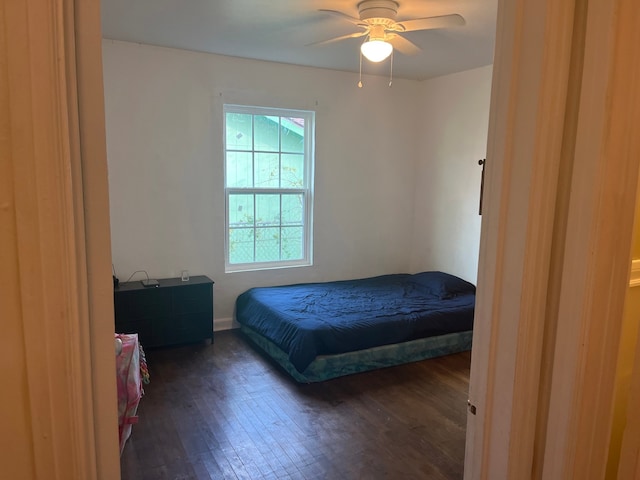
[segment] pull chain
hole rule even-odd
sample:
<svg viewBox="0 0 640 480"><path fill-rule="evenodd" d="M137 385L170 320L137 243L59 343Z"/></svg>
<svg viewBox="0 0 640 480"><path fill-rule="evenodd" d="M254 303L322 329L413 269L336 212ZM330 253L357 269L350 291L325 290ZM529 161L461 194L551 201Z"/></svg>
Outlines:
<svg viewBox="0 0 640 480"><path fill-rule="evenodd" d="M390 80L388 86L391 87L392 85L393 67L393 51L392 49L390 60Z"/></svg>
<svg viewBox="0 0 640 480"><path fill-rule="evenodd" d="M362 80L362 53L360 50L359 69L359 80L358 85L357 83L358 88L362 88L363 85Z"/></svg>

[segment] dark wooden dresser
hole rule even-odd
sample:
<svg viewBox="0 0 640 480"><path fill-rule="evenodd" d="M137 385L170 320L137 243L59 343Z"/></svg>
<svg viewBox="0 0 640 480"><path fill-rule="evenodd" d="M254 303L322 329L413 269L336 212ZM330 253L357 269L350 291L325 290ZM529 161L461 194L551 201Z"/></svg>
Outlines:
<svg viewBox="0 0 640 480"><path fill-rule="evenodd" d="M159 279L159 285L155 287L144 287L140 281L121 283L114 290L115 322L116 333L137 333L143 348L173 345L197 342L209 339L213 342L213 281L205 276L193 276L187 281L183 281L179 278Z"/></svg>

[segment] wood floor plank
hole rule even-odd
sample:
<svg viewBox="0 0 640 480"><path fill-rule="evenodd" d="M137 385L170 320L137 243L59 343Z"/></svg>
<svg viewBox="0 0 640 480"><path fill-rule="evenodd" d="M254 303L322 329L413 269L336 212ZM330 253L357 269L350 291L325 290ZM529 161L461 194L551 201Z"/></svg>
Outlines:
<svg viewBox="0 0 640 480"><path fill-rule="evenodd" d="M150 350L146 353L151 376L138 410L139 419L121 457L122 480L152 479L293 480L334 479L385 479L408 478L438 480L460 480L463 474L467 394L471 353L467 352L308 385L296 383L276 365L250 347L236 330L217 333L214 344Z"/></svg>

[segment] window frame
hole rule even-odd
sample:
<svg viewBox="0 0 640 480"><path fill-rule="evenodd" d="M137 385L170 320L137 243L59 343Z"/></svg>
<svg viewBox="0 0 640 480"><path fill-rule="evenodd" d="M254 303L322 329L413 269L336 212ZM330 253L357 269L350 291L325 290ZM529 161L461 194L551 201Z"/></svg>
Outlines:
<svg viewBox="0 0 640 480"><path fill-rule="evenodd" d="M311 266L313 262L313 201L315 146L315 111L234 104L223 104L223 158L225 207L225 273ZM234 113L247 114L254 116L270 116L304 118L304 124L303 183L302 188L285 188L271 187L267 188L251 187L227 187L227 113ZM230 245L230 223L229 212L230 196L234 194L245 194L253 196L255 206L255 196L262 194L301 194L303 199L303 258L296 260L283 260L262 262L258 261L246 263L230 263L229 249ZM255 154L262 152L255 149L255 144L252 140L252 148L248 151L255 159ZM290 153L282 150L281 144L276 154ZM255 129L252 128L252 135L255 141Z"/></svg>

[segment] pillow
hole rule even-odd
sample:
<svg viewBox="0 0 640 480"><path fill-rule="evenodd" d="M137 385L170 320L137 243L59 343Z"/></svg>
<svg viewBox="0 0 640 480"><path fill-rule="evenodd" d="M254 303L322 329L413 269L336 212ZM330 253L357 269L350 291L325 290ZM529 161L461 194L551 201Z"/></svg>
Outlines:
<svg viewBox="0 0 640 480"><path fill-rule="evenodd" d="M413 277L417 283L426 288L432 294L441 299L447 299L452 298L458 295L475 293L476 288L473 284L453 275L438 271L431 271L414 274Z"/></svg>

